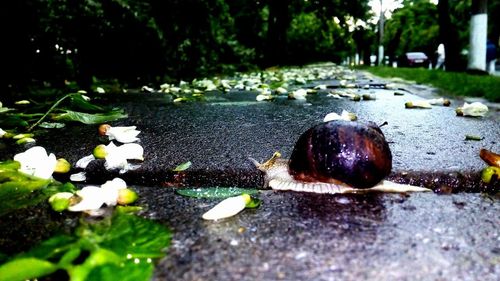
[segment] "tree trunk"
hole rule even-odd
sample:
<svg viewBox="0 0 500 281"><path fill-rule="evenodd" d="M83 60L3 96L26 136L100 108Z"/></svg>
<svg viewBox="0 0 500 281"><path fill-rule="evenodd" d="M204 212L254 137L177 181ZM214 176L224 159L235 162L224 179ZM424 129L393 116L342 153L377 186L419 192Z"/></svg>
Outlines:
<svg viewBox="0 0 500 281"><path fill-rule="evenodd" d="M486 53L487 31L487 0L472 0L472 13L470 23L469 51L468 64L468 69L475 71L477 70L482 71L486 71Z"/></svg>
<svg viewBox="0 0 500 281"><path fill-rule="evenodd" d="M286 35L289 24L290 23L288 7L289 1L271 0L269 2L269 12L268 25L266 53L266 60L265 64L272 65L279 65L285 63L286 47Z"/></svg>
<svg viewBox="0 0 500 281"><path fill-rule="evenodd" d="M459 46L458 33L456 27L452 25L449 12L449 5L448 0L439 0L438 4L439 24L439 32L441 41L445 47L445 66L447 71L455 71L462 70L461 63Z"/></svg>

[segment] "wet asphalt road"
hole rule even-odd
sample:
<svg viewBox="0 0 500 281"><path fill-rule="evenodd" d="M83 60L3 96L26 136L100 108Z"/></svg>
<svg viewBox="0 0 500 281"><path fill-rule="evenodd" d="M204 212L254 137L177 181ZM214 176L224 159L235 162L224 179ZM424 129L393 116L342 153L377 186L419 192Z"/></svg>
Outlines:
<svg viewBox="0 0 500 281"><path fill-rule="evenodd" d="M489 189L479 181L478 173L485 165L478 155L481 147L500 152L500 123L498 107L493 106L486 118L457 118L454 109L464 103L453 99L450 107L435 106L431 109L404 109L404 102L433 96L431 89L414 85L405 85L405 96L394 96L394 90L380 89L381 81L361 76L358 81L374 84L370 89L358 91L377 94L376 101L357 101L331 99L322 91L303 102L280 98L273 102L255 102L255 93L242 92L210 96L206 102L173 104L163 95L141 94L141 103L137 102L137 96L115 102L129 114L129 119L117 121L112 125L136 125L141 132L140 137L145 150L145 160L140 169L121 176L140 193L139 205L145 206L144 216L162 222L173 230L173 242L166 257L159 262L154 280L498 280L500 276L500 200L478 192ZM218 222L205 222L200 215L215 204L218 200L184 198L174 193L175 187L198 186L234 186L262 188L262 176L247 159L265 160L278 150L288 157L299 134L321 121L328 112L339 112L343 109L354 112L361 121L388 122L383 128L393 154L393 170L390 179L433 188L437 193L406 194L322 195L264 190L257 196L264 201L259 209L247 210L235 217ZM102 139L96 136L96 127L74 125L57 134L46 134L38 138L38 144L73 163L90 152ZM28 231L22 224L9 231L0 246L6 249L19 242L14 234L25 231L24 240L33 242L45 235ZM103 170L102 163L97 162L87 168L89 182L101 183L116 175ZM30 223L63 220L47 213L27 213ZM171 171L176 165L190 160L193 164L186 172L176 173ZM21 219L13 215L0 224L0 230L9 227L7 223ZM482 141L465 141L465 134L482 136ZM336 86L339 82L332 80L315 83Z"/></svg>
<svg viewBox="0 0 500 281"><path fill-rule="evenodd" d="M316 194L264 191L259 196L264 202L257 210L246 210L235 217L219 222L209 222L201 220L201 214L213 205L215 201L184 198L169 191L160 191L156 188L144 188L142 201L151 206L150 218L161 220L171 227L175 234L167 256L158 265L154 280L493 280L497 280L500 275L500 235L499 200L472 193L441 195L426 193L406 195L394 194L350 195L325 196Z"/></svg>

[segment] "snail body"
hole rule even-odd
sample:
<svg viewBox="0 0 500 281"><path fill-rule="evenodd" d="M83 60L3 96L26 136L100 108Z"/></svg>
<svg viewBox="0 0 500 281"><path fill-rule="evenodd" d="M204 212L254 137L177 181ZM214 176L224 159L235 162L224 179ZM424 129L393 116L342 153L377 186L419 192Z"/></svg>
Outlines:
<svg viewBox="0 0 500 281"><path fill-rule="evenodd" d="M319 124L311 128L302 134L297 141L289 160L279 158L281 154L275 153L272 158L262 164L251 159L258 169L265 172L265 184L274 189L302 191L320 193L336 193L359 192L366 190L381 190L381 186L387 182L382 180L391 173L392 165L392 155L388 144L380 128L374 123L365 124L351 121L336 120ZM395 183L389 187L382 187L383 191L393 191Z"/></svg>

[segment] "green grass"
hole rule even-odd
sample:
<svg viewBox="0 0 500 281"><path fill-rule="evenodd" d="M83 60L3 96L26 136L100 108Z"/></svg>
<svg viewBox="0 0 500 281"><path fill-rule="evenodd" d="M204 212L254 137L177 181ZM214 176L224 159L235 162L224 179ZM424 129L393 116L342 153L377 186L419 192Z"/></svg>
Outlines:
<svg viewBox="0 0 500 281"><path fill-rule="evenodd" d="M440 70L431 70L420 68L401 68L379 67L362 68L375 75L382 77L397 77L423 84L432 85L440 90L440 94L448 96L458 96L483 97L492 102L500 102L500 77L494 76L484 76L453 72L447 72Z"/></svg>

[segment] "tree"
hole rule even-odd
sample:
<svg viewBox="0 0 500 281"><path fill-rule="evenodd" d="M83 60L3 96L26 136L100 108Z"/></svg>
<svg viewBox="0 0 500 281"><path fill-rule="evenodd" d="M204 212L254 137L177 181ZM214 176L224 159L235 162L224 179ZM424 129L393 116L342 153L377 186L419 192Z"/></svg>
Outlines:
<svg viewBox="0 0 500 281"><path fill-rule="evenodd" d="M440 41L444 44L445 48L445 63L447 71L457 71L462 69L461 64L460 51L460 47L458 35L458 31L457 27L452 24L450 13L450 9L448 0L439 0L438 4L439 26L439 33Z"/></svg>
<svg viewBox="0 0 500 281"><path fill-rule="evenodd" d="M283 64L285 61L284 55L286 52L286 34L290 23L289 6L290 1L274 0L269 0L269 10L268 25L267 40L266 53L265 58L271 65L276 64Z"/></svg>
<svg viewBox="0 0 500 281"><path fill-rule="evenodd" d="M487 12L487 0L473 0L472 4L470 24L470 36L468 68L469 70L478 71L486 71L486 53L487 31L487 21L488 17Z"/></svg>
<svg viewBox="0 0 500 281"><path fill-rule="evenodd" d="M426 0L421 0L417 1L405 1L403 7L395 10L390 19L386 22L385 29L385 37L384 44L386 47L387 53L392 59L407 52L414 51L420 51L425 52L428 56L432 57L436 48L439 44L439 31L437 17L438 16L437 9L435 5Z"/></svg>

